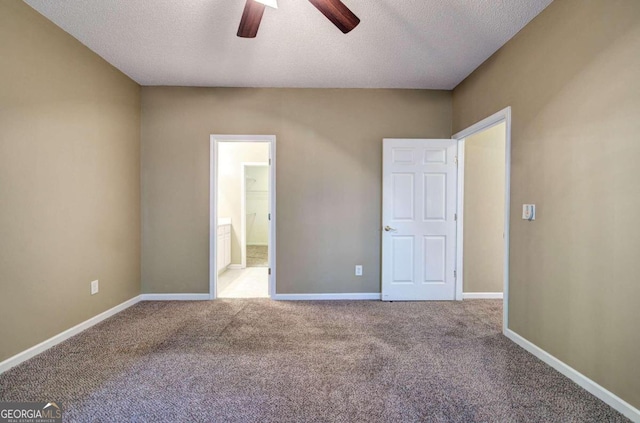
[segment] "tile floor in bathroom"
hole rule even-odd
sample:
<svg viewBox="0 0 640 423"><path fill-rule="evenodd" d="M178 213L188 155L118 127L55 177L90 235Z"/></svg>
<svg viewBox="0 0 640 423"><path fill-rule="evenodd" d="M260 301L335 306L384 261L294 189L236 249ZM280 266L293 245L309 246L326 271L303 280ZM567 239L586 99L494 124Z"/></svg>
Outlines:
<svg viewBox="0 0 640 423"><path fill-rule="evenodd" d="M268 267L248 267L240 270L233 269L227 270L218 277L218 286L222 288L218 294L218 298L269 298L268 287Z"/></svg>

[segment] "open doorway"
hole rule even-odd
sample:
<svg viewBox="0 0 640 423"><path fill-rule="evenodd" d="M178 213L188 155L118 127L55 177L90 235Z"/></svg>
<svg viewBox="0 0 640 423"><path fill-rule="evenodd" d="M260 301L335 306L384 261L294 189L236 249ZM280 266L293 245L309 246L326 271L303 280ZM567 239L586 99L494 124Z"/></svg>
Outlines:
<svg viewBox="0 0 640 423"><path fill-rule="evenodd" d="M503 298L503 333L508 326L509 259L511 141L511 109L508 107L454 135L452 138L458 142L458 186L456 259L458 274L456 298Z"/></svg>
<svg viewBox="0 0 640 423"><path fill-rule="evenodd" d="M243 186L241 190L242 200L241 208L242 228L242 238L241 243L243 268L268 268L268 246L269 224L269 167L268 162L251 162L242 164L242 178Z"/></svg>
<svg viewBox="0 0 640 423"><path fill-rule="evenodd" d="M275 219L274 164L275 136L211 136L211 206L210 267L211 298L261 298L270 297L274 291L275 233Z"/></svg>

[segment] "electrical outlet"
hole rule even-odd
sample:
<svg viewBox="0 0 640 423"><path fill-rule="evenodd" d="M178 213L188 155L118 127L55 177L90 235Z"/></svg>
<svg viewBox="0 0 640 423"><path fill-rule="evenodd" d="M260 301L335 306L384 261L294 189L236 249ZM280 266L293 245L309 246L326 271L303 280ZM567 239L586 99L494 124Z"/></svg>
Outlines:
<svg viewBox="0 0 640 423"><path fill-rule="evenodd" d="M99 291L99 280L95 280L91 282L91 295L94 295L98 293Z"/></svg>
<svg viewBox="0 0 640 423"><path fill-rule="evenodd" d="M363 274L363 266L361 265L356 265L355 268L355 275L358 276L362 276Z"/></svg>

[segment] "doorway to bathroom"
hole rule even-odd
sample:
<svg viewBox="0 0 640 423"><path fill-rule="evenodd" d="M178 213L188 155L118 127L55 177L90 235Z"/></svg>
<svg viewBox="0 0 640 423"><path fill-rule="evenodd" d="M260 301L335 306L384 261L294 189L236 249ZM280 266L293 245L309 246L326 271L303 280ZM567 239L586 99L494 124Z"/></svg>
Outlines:
<svg viewBox="0 0 640 423"><path fill-rule="evenodd" d="M245 136L211 135L211 186L210 279L211 298L269 298L275 290L275 136Z"/></svg>
<svg viewBox="0 0 640 423"><path fill-rule="evenodd" d="M242 199L241 210L242 226L243 230L241 243L243 249L242 254L243 266L247 268L268 268L268 250L269 210L269 167L268 162L251 162L242 164L242 180L244 184L241 190Z"/></svg>

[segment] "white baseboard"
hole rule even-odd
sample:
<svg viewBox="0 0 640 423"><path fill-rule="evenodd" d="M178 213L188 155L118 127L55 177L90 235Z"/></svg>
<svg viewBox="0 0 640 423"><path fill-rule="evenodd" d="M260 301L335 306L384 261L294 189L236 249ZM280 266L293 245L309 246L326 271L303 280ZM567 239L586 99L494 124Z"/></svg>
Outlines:
<svg viewBox="0 0 640 423"><path fill-rule="evenodd" d="M210 294L206 293L196 293L192 294L188 293L163 293L159 294L141 294L141 300L144 301L196 301L209 300L211 299Z"/></svg>
<svg viewBox="0 0 640 423"><path fill-rule="evenodd" d="M268 246L268 242L263 242L265 243L248 243L245 245L250 246Z"/></svg>
<svg viewBox="0 0 640 423"><path fill-rule="evenodd" d="M227 266L227 269L232 270L242 270L244 267L240 264L231 264Z"/></svg>
<svg viewBox="0 0 640 423"><path fill-rule="evenodd" d="M333 294L276 294L272 296L272 300L287 301L300 301L323 300L381 300L381 293L335 293Z"/></svg>
<svg viewBox="0 0 640 423"><path fill-rule="evenodd" d="M620 398L608 390L537 346L511 330L506 328L505 334L508 338L570 379L581 387L636 423L640 423L640 410Z"/></svg>
<svg viewBox="0 0 640 423"><path fill-rule="evenodd" d="M463 299L503 299L503 293L501 292L466 292L468 293L463 293Z"/></svg>
<svg viewBox="0 0 640 423"><path fill-rule="evenodd" d="M122 311L141 301L141 296L137 296L76 325L38 344L1 362L0 363L0 374L31 358L85 330Z"/></svg>

